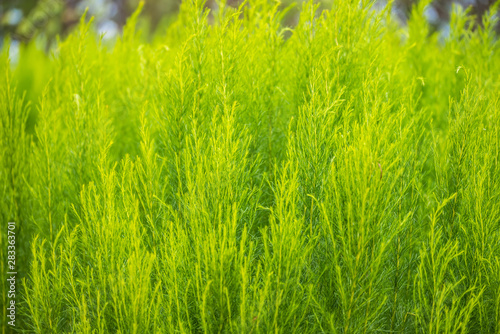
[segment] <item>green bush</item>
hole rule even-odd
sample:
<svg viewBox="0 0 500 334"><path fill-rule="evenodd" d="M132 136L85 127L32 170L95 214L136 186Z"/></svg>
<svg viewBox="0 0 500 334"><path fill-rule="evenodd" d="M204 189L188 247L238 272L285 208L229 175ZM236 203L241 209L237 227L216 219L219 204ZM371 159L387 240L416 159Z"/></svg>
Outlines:
<svg viewBox="0 0 500 334"><path fill-rule="evenodd" d="M122 37L109 46L97 36L91 22L82 17L81 26L46 57L34 45L23 46L16 67L10 64L7 50L2 51L0 97L0 188L2 307L2 332L69 333L500 333L500 45L493 31L496 22L495 7L478 28L460 7L455 8L448 37L431 34L423 15L427 1L415 6L408 27L401 27L392 19L389 6L377 12L368 1L338 1L322 13L312 1L304 5L296 28L281 25L287 10L268 0L250 0L236 9L222 4L210 14L199 0L184 1L177 21L150 39L136 31L139 10L128 21ZM17 223L17 327L7 325L7 221Z"/></svg>

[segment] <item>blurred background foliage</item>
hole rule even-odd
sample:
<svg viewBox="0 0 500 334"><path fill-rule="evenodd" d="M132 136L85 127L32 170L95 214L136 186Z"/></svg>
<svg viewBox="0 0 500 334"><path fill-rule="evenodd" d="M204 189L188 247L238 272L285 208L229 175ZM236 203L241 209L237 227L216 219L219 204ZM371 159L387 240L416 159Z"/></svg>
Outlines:
<svg viewBox="0 0 500 334"><path fill-rule="evenodd" d="M137 8L142 0L0 0L0 52L8 52L16 79L17 94L25 94L23 103L36 105L50 77L52 63L50 59L51 54L58 51L55 47L58 39L64 39L78 23L85 12L87 19L93 18L95 27L102 37L104 45L112 45L121 32L128 18ZM491 0L427 0L431 2L427 7L425 13L431 32L437 32L442 37L449 35L449 19L453 4L460 5L476 18L477 24L481 24L481 17L495 1ZM174 20L182 0L145 0L139 21L144 39L154 39L155 33L161 35ZM375 10L384 8L388 1L393 2L392 13L404 26L413 6L418 0L379 0L374 5ZM289 9L283 19L283 25L293 27L298 23L299 13L303 0L281 0L281 7ZM33 131L37 115L37 109L32 107L27 124L29 134ZM206 0L205 6L216 12L221 0ZM321 10L330 7L332 0L318 0ZM235 7L245 0L222 0ZM496 31L500 31L498 25Z"/></svg>
<svg viewBox="0 0 500 334"><path fill-rule="evenodd" d="M111 39L120 33L127 19L137 7L140 0L1 0L0 5L0 37L2 41L7 35L14 41L26 43L37 37L48 51L58 35L64 37L78 22L83 13L88 10L88 17L94 17L97 29L104 34L104 39ZM476 16L478 24L485 11L493 4L495 0L435 0L428 7L426 11L427 18L432 28L446 34L452 6L455 3L469 9L470 14ZM154 31L163 24L167 25L175 15L179 7L181 0L146 0L142 13L143 21L149 32ZM416 0L394 0L393 13L404 24ZM296 24L299 5L289 12L283 24L292 26ZM207 0L206 6L212 9L217 9L217 0ZM304 0L282 0L282 6L285 7ZM227 0L230 5L237 6L243 0ZM333 0L320 0L323 7L328 7L328 3ZM377 7L384 7L387 0L379 0Z"/></svg>

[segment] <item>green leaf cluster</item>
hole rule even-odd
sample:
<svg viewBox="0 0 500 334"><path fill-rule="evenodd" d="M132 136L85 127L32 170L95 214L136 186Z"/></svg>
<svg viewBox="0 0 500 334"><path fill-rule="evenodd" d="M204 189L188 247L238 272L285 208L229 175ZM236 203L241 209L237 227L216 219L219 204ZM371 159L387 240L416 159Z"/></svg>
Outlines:
<svg viewBox="0 0 500 334"><path fill-rule="evenodd" d="M497 22L495 6L479 27L459 6L454 9L448 37L431 34L423 14L428 0L415 6L407 27L400 27L391 16L391 4L376 11L371 1L336 1L325 11L313 2L304 3L297 26L290 28L282 25L288 9L270 0L248 0L235 9L222 2L210 13L201 0L185 0L176 22L150 39L140 35L140 8L129 20L121 38L108 45L84 16L77 30L58 44L49 57L37 51L35 43L22 47L16 66L10 64L7 49L0 55L0 261L0 277L7 276L7 221L17 223L17 332L36 333L500 333L500 45L493 29ZM0 322L3 333L11 331L3 305ZM0 305L7 304L7 284L2 278Z"/></svg>

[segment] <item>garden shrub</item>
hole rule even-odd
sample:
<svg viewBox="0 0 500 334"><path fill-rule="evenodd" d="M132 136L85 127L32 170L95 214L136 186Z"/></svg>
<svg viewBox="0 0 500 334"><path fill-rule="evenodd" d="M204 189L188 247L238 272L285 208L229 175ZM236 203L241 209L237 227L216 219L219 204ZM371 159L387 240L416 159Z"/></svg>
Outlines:
<svg viewBox="0 0 500 334"><path fill-rule="evenodd" d="M430 31L423 15L429 0L416 5L407 26L401 27L391 15L390 2L383 10L375 10L371 1L337 1L322 12L313 1L304 4L296 27L282 26L288 9L268 0L248 0L235 9L222 2L215 12L207 11L200 0L185 0L175 23L151 36L140 33L140 9L130 18L120 39L105 42L84 15L78 28L46 57L33 43L22 47L16 64L11 63L6 49L0 58L0 188L2 307L2 332L74 333L498 333L500 329L500 47L494 31L496 6L478 27L461 7L454 7L449 35L441 38ZM17 268L16 327L7 325L7 221L16 221Z"/></svg>

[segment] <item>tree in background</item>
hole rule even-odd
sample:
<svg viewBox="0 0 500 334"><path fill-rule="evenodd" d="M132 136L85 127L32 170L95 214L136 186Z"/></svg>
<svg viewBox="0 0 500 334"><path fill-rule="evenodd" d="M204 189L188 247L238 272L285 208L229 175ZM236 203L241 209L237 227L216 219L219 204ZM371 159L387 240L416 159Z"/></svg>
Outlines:
<svg viewBox="0 0 500 334"><path fill-rule="evenodd" d="M87 10L89 15L94 17L99 30L113 36L120 32L127 19L138 6L140 0L19 0L8 0L0 2L0 37L10 36L17 41L27 42L38 34L43 35L45 40L49 43L54 40L57 35L65 36L78 22L82 14ZM142 14L150 26L153 31L163 19L168 18L178 10L180 1L176 0L167 1L146 1Z"/></svg>

